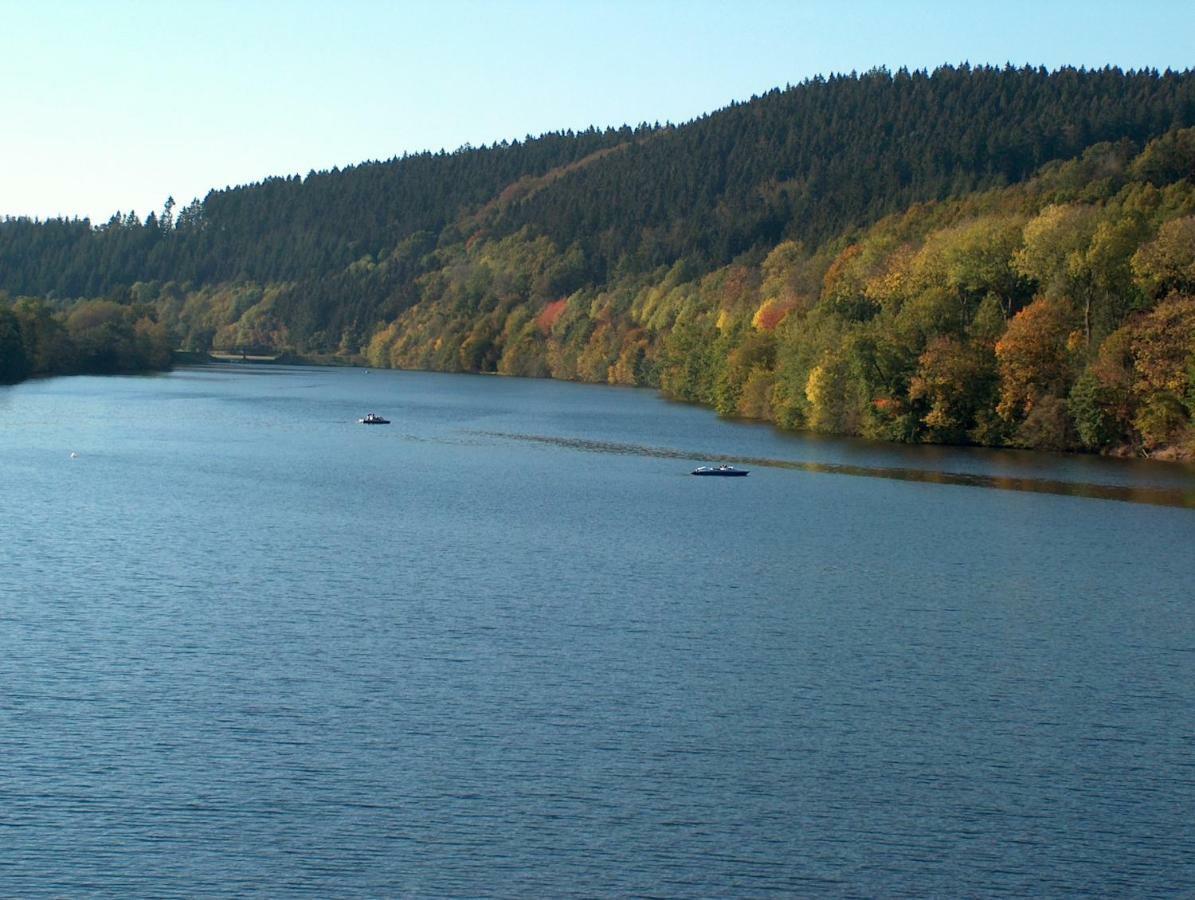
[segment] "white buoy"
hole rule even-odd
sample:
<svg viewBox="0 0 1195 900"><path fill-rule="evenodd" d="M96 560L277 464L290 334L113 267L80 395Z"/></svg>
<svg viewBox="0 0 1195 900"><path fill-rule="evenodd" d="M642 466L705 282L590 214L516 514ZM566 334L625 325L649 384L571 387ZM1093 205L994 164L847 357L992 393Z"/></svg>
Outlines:
<svg viewBox="0 0 1195 900"><path fill-rule="evenodd" d="M70 454L70 458L73 459L77 459L78 457L78 453L73 451Z"/></svg>

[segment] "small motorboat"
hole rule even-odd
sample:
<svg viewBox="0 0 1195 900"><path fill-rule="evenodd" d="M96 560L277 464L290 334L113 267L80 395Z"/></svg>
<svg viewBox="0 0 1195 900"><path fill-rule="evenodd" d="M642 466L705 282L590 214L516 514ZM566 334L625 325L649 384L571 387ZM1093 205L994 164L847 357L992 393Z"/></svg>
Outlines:
<svg viewBox="0 0 1195 900"><path fill-rule="evenodd" d="M738 469L729 465L721 465L716 467L704 466L699 467L691 472L692 475L701 476L722 476L726 477L745 476L749 474L748 470Z"/></svg>
<svg viewBox="0 0 1195 900"><path fill-rule="evenodd" d="M364 417L358 420L360 424L375 425L381 425L390 424L390 421L373 413L369 413Z"/></svg>

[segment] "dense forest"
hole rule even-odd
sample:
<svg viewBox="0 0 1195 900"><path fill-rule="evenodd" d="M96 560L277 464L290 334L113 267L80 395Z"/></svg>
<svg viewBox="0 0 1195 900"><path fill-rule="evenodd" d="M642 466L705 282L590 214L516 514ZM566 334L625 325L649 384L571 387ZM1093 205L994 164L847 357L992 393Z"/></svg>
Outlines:
<svg viewBox="0 0 1195 900"><path fill-rule="evenodd" d="M690 123L564 133L451 153L424 154L212 192L203 201L146 215L116 214L110 221L6 219L0 230L0 381L53 372L125 370L169 365L169 348L260 350L389 366L484 372L657 386L670 396L787 427L889 439L1190 457L1195 444L1195 74L965 67L820 78L734 105Z"/></svg>

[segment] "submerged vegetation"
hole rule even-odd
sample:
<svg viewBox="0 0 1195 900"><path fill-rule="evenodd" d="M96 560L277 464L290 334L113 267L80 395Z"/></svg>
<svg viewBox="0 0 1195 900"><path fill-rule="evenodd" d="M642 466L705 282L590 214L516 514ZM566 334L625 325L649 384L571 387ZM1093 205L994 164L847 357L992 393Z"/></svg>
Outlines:
<svg viewBox="0 0 1195 900"><path fill-rule="evenodd" d="M679 127L657 125L558 135L447 154L428 154L216 192L175 216L173 202L143 222L130 213L95 229L87 221L0 222L0 287L18 299L0 303L0 380L58 371L113 371L168 365L168 347L277 351L355 359L379 366L486 372L660 387L668 396L789 427L883 439L1191 456L1195 445L1195 75L1174 73L961 67L821 79L751 100Z"/></svg>

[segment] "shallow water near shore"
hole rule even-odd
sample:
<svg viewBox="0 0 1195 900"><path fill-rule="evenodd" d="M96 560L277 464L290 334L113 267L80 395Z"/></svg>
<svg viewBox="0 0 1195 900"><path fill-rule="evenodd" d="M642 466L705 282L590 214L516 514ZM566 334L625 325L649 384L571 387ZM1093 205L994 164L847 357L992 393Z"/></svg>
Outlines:
<svg viewBox="0 0 1195 900"><path fill-rule="evenodd" d="M300 367L218 365L147 377L49 379L0 390L0 894L18 896L414 895L583 896L1174 894L1195 884L1195 603L1195 468L1119 460L815 439L729 421L641 390L483 377ZM752 470L748 479L689 478L693 466L723 460ZM355 420L373 410L393 424L366 428Z"/></svg>

